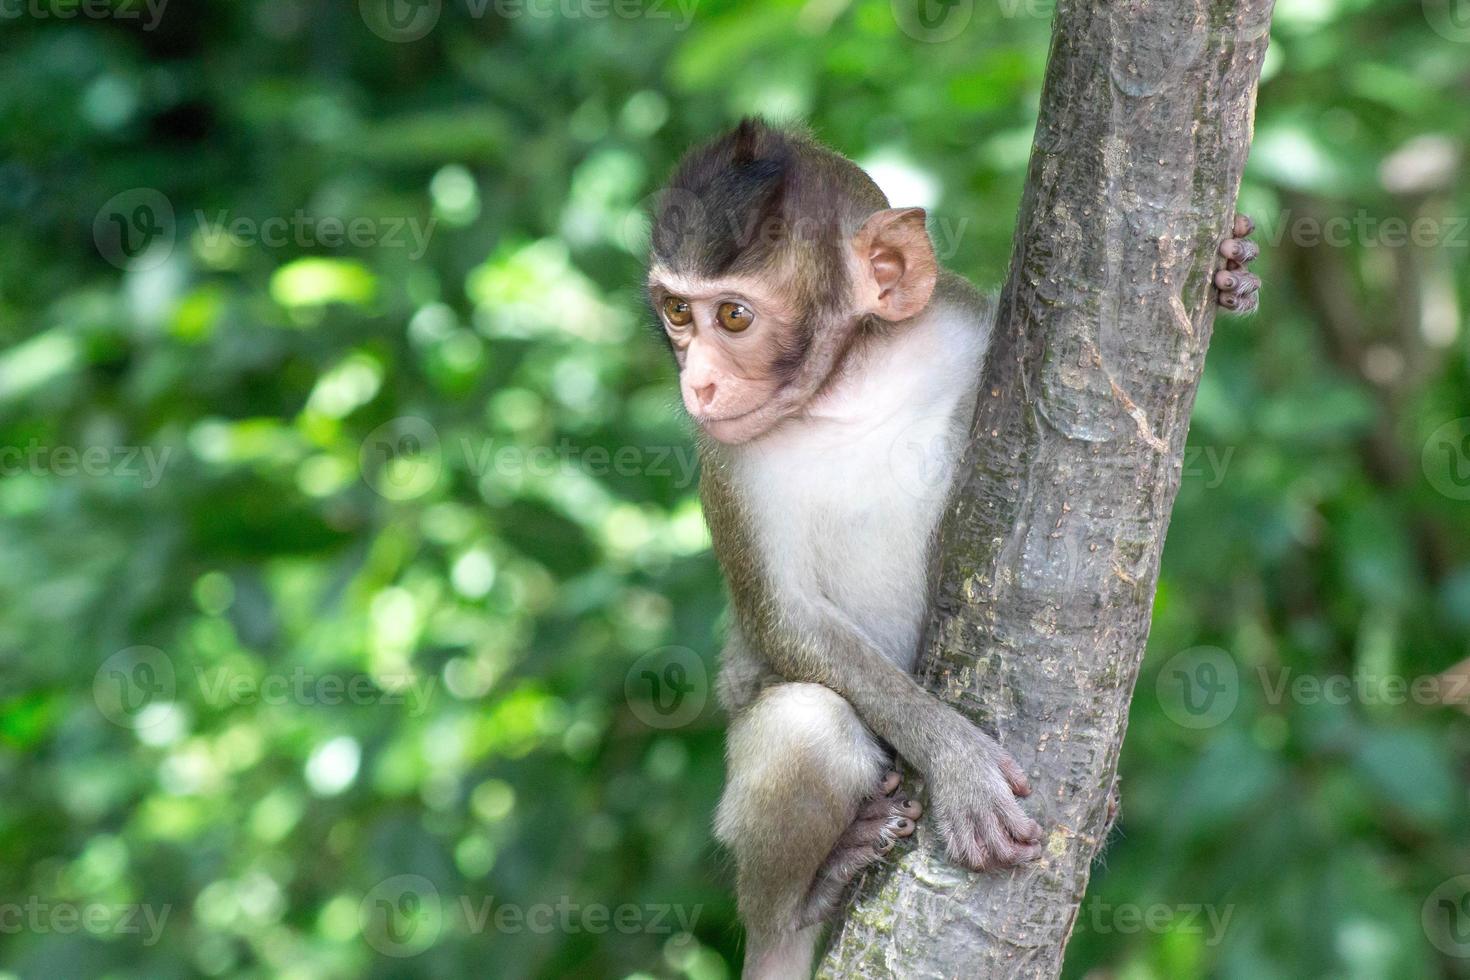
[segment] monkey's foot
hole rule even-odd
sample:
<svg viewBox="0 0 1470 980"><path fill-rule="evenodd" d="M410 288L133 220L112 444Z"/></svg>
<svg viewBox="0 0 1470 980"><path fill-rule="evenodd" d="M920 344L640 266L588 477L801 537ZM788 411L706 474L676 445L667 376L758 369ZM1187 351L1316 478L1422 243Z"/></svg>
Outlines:
<svg viewBox="0 0 1470 980"><path fill-rule="evenodd" d="M1226 260L1225 267L1214 273L1213 282L1217 289L1217 301L1221 307L1231 312L1246 313L1253 311L1258 304L1258 291L1261 285L1259 277L1245 271L1245 267L1260 254L1258 246L1247 238L1254 229L1254 223L1249 217L1242 214L1235 217L1231 236L1223 241L1218 252Z"/></svg>
<svg viewBox="0 0 1470 980"><path fill-rule="evenodd" d="M900 775L890 770L882 779L876 794L861 805L855 820L839 840L820 868L805 903L801 924L805 926L825 920L835 909L847 885L865 868L891 851L898 839L912 836L922 809L918 803L904 796L900 789Z"/></svg>

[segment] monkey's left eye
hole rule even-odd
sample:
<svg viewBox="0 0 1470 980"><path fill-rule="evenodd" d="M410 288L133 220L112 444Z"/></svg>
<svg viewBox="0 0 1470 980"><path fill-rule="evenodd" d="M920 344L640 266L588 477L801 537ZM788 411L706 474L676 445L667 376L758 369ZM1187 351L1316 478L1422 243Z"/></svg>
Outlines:
<svg viewBox="0 0 1470 980"><path fill-rule="evenodd" d="M730 302L725 302L720 305L717 311L717 317L722 327L731 332L740 332L746 330L753 322L754 317L750 310L741 304Z"/></svg>
<svg viewBox="0 0 1470 980"><path fill-rule="evenodd" d="M663 300L662 307L664 315L670 324L677 326L687 326L692 320L692 310L688 303L682 299L672 296L668 296Z"/></svg>

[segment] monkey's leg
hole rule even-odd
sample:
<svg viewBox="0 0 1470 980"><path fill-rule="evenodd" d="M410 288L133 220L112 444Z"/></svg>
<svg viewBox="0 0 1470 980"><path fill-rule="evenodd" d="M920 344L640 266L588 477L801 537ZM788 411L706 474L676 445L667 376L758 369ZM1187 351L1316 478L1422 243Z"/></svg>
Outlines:
<svg viewBox="0 0 1470 980"><path fill-rule="evenodd" d="M856 819L835 845L819 872L805 903L802 920L808 924L822 922L834 912L846 888L861 871L891 851L897 839L913 835L922 808L900 791L900 778L897 772L889 771L884 776L875 794L861 805Z"/></svg>
<svg viewBox="0 0 1470 980"><path fill-rule="evenodd" d="M808 919L809 896L832 851L859 816L860 807L879 785L889 765L886 754L846 700L822 685L784 682L767 688L731 722L728 739L728 779L716 819L716 836L732 850L736 861L738 907L748 935L743 976L763 980L810 977L813 950L821 928Z"/></svg>

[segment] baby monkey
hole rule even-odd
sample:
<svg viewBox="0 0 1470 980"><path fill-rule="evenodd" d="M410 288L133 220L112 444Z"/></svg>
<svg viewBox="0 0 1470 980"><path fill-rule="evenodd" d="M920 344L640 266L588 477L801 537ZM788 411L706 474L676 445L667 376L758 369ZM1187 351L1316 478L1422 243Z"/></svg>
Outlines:
<svg viewBox="0 0 1470 980"><path fill-rule="evenodd" d="M736 859L738 908L747 931L745 977L809 977L819 930L855 876L914 830L921 808L900 790L892 751L925 773L934 820L952 861L980 872L1031 862L1042 852L1043 828L1018 803L1031 792L1024 771L995 740L919 685L912 676L928 602L931 549L972 417L996 302L938 265L921 208L893 208L864 170L805 135L746 118L732 131L689 153L675 170L654 214L648 287L650 301L677 362L683 404L700 429L701 497L716 552L731 593L733 617L718 682L718 697L730 716L727 783L714 830ZM1219 249L1226 262L1213 278L1221 305L1240 312L1254 308L1259 280L1243 268L1257 253L1243 216ZM908 446L947 447L915 468Z"/></svg>

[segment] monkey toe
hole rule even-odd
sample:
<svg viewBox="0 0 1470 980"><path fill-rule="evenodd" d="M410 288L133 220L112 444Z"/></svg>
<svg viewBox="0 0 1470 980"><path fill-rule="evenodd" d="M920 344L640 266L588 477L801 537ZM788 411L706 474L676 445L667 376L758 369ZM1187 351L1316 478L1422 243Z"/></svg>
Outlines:
<svg viewBox="0 0 1470 980"><path fill-rule="evenodd" d="M1238 239L1248 237L1253 231L1255 226L1253 220L1248 215L1242 214L1237 214L1234 220L1232 228L1232 233L1233 237Z"/></svg>
<svg viewBox="0 0 1470 980"><path fill-rule="evenodd" d="M850 850L868 847L881 848L886 842L889 846L895 840L911 836L915 832L917 819L922 813L921 807L909 800L901 800L889 797L873 802L882 804L881 810L865 809L839 841L835 850Z"/></svg>
<svg viewBox="0 0 1470 980"><path fill-rule="evenodd" d="M839 840L823 863L809 892L802 912L801 923L807 925L822 921L829 917L847 886L861 871L892 851L899 840L913 835L922 811L918 804L906 798L886 795L873 798L865 803L857 818ZM882 784L889 785L886 777Z"/></svg>
<svg viewBox="0 0 1470 980"><path fill-rule="evenodd" d="M901 780L900 774L896 771L891 770L886 772L881 781L876 795L880 797L885 797L891 794L897 789L900 784Z"/></svg>

